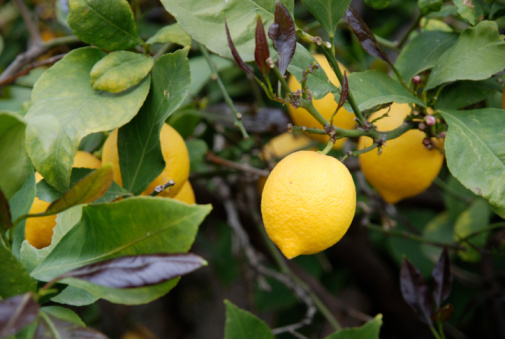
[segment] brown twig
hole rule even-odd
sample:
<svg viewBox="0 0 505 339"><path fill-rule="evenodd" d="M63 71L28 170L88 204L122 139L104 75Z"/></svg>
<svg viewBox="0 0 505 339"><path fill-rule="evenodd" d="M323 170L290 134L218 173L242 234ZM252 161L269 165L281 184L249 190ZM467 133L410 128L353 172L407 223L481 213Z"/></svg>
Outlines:
<svg viewBox="0 0 505 339"><path fill-rule="evenodd" d="M49 65L51 65L58 61L66 55L64 54L61 54L36 62L30 64L26 66L23 70L18 73L7 78L2 81L0 81L0 88L15 81L18 78L27 74L32 70L39 67Z"/></svg>
<svg viewBox="0 0 505 339"><path fill-rule="evenodd" d="M264 177L266 177L269 175L269 171L260 169L244 164L237 163L220 157L209 151L208 151L206 155L208 161L220 165L235 169L240 171L257 175Z"/></svg>

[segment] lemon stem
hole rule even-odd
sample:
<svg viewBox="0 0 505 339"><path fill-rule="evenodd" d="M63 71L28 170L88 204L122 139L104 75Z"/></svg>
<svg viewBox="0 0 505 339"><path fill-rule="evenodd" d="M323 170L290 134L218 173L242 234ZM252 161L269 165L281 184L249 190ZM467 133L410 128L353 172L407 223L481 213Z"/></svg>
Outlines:
<svg viewBox="0 0 505 339"><path fill-rule="evenodd" d="M225 101L231 110L234 115L235 119L234 124L241 132L244 139L248 139L249 136L241 120L242 116L237 110L234 105L232 100L229 95L218 73L216 66L212 61L206 47L199 43L198 44L199 48L204 56L212 72L214 77L220 88L223 95Z"/></svg>
<svg viewBox="0 0 505 339"><path fill-rule="evenodd" d="M326 156L333 147L334 143L335 142L331 140L331 137L327 144L325 148L321 151L318 152L322 154Z"/></svg>
<svg viewBox="0 0 505 339"><path fill-rule="evenodd" d="M286 94L290 99L290 101L293 97L293 94L289 87L285 78L280 72L278 68L274 62L273 65L274 66L272 69L275 75L278 79L282 87Z"/></svg>

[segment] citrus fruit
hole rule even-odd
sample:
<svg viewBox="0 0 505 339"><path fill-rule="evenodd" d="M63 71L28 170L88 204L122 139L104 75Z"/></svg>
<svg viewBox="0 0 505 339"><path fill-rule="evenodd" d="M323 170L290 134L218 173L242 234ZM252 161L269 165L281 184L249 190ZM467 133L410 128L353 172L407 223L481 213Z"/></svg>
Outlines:
<svg viewBox="0 0 505 339"><path fill-rule="evenodd" d="M187 180L182 186L182 187L179 192L174 198L175 199L184 202L188 204L195 204L196 202L194 192L189 180Z"/></svg>
<svg viewBox="0 0 505 339"><path fill-rule="evenodd" d="M378 155L377 149L359 155L362 172L370 184L379 192L386 202L393 204L403 199L417 195L427 189L439 173L444 160L442 152L436 147L429 150L422 144L426 134L418 130L410 130L395 139L387 141L382 150L382 154ZM400 126L403 122L405 117L412 111L408 104L401 104L393 103L388 116L379 120L375 123L380 131L390 131ZM359 139L358 146L360 150L372 145L372 139L364 136ZM388 109L384 109L374 113L369 117L370 121L384 114Z"/></svg>
<svg viewBox="0 0 505 339"><path fill-rule="evenodd" d="M157 196L164 197L174 197L180 190L185 181L188 179L190 167L189 154L184 140L177 131L168 124L164 124L161 130L160 135L161 150L165 161L165 168L162 172L141 194L144 195L150 195L154 190L156 186L167 184L171 180L175 181L175 185L166 189ZM118 131L116 128L109 136L104 144L102 155L102 163L111 163L114 175L114 180L122 187L122 183L117 144Z"/></svg>
<svg viewBox="0 0 505 339"><path fill-rule="evenodd" d="M310 113L303 108L294 108L292 105L288 105L288 111L295 125L321 129L324 128ZM328 93L323 99L313 100L313 105L321 115L329 121L336 109L338 105L332 93ZM345 108L340 108L339 112L335 116L333 122L335 126L346 129L353 129L356 124L354 119L355 115L350 113ZM339 87L340 83L323 54L316 54L314 57L325 72L332 84ZM292 74L288 80L289 89L294 92L301 89L301 85ZM325 143L329 141L329 136L325 135L309 134L312 139ZM341 149L347 138L337 139L334 145L334 149ZM349 73L344 66L339 65L342 72L345 70Z"/></svg>
<svg viewBox="0 0 505 339"><path fill-rule="evenodd" d="M273 138L264 146L262 155L264 160L268 161L272 160L278 160L291 153L295 151L301 150L309 147L312 142L310 138L303 134L294 135L294 134L289 132L285 132Z"/></svg>
<svg viewBox="0 0 505 339"><path fill-rule="evenodd" d="M51 243L53 233L53 229L56 224L56 215L49 215L49 216L30 218L27 219L25 227L25 238L32 246L39 249L50 245ZM101 161L90 153L82 151L77 151L76 156L75 154L73 167L79 167L97 169L101 167ZM35 214L45 212L51 203L39 199L36 196L28 214ZM43 179L39 172L35 172L36 183Z"/></svg>
<svg viewBox="0 0 505 339"><path fill-rule="evenodd" d="M356 202L356 194L353 179L347 168L335 158L311 151L299 151L289 155L279 162L270 174L267 180L263 191L261 203L261 210L266 232L271 239L288 259L304 254L313 254L321 251L331 246L341 239L348 229L354 217Z"/></svg>

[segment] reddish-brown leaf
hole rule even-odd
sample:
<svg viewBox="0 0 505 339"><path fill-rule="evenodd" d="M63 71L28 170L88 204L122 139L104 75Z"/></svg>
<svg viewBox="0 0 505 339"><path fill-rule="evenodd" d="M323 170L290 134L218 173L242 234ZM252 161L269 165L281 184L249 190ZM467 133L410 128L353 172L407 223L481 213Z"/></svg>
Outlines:
<svg viewBox="0 0 505 339"><path fill-rule="evenodd" d="M14 335L35 320L39 310L39 306L30 292L25 294L19 295L4 300L0 302L0 338L4 338L10 335Z"/></svg>
<svg viewBox="0 0 505 339"><path fill-rule="evenodd" d="M35 338L54 338L54 331L56 331L60 338L68 338L91 339L109 339L106 335L95 330L90 328L83 327L74 323L62 320L48 315L47 318L40 319L37 329L35 333Z"/></svg>
<svg viewBox="0 0 505 339"><path fill-rule="evenodd" d="M296 48L296 31L294 22L288 10L279 2L277 2L275 11L274 22L270 27L267 35L272 39L274 47L277 51L279 55L277 63L281 74L284 75L288 66L292 59Z"/></svg>
<svg viewBox="0 0 505 339"><path fill-rule="evenodd" d="M400 277L400 282L401 292L404 299L413 309L418 316L420 320L431 325L432 303L431 295L420 272L408 259L404 258L401 266Z"/></svg>
<svg viewBox="0 0 505 339"><path fill-rule="evenodd" d="M375 36L370 30L354 8L350 5L346 12L346 17L348 22L356 36L360 42L364 50L371 55L381 59L391 65L392 64L388 57L379 45L376 40Z"/></svg>
<svg viewBox="0 0 505 339"><path fill-rule="evenodd" d="M256 63L264 75L268 75L270 68L266 60L270 57L268 43L261 18L258 14L255 36L255 59Z"/></svg>
<svg viewBox="0 0 505 339"><path fill-rule="evenodd" d="M191 272L207 264L205 260L199 256L190 253L172 254L161 253L159 254L128 256L120 257L84 266L61 275L59 278L78 278L99 285L115 288L133 288L154 285Z"/></svg>
<svg viewBox="0 0 505 339"><path fill-rule="evenodd" d="M451 292L453 277L452 267L449 256L447 248L444 249L436 265L433 270L432 274L434 281L434 286L433 295L435 303L437 310L447 298Z"/></svg>
<svg viewBox="0 0 505 339"><path fill-rule="evenodd" d="M236 49L231 37L228 26L226 20L225 21L225 27L227 38L228 44L234 58L238 66L247 73L254 77L254 74L252 70L248 67L240 56L237 50Z"/></svg>

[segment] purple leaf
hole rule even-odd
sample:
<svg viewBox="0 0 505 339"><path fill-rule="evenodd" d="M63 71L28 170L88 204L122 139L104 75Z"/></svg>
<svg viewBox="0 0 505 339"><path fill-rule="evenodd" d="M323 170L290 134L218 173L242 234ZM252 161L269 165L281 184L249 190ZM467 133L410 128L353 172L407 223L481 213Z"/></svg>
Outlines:
<svg viewBox="0 0 505 339"><path fill-rule="evenodd" d="M56 330L60 338L68 338L91 339L108 339L107 336L93 329L89 328L83 327L77 324L59 319L48 315L47 317L40 320L35 334L35 338L54 338L54 330ZM51 324L47 323L50 322Z"/></svg>
<svg viewBox="0 0 505 339"><path fill-rule="evenodd" d="M207 264L204 259L194 254L189 253L173 254L160 253L160 254L129 256L120 257L84 266L61 275L59 278L75 278L84 280L99 285L115 288L133 288L154 285L191 272Z"/></svg>
<svg viewBox="0 0 505 339"><path fill-rule="evenodd" d="M432 274L434 281L434 288L433 295L436 307L438 309L442 303L446 300L450 293L452 286L453 275L452 268L447 248L444 249L436 265L433 270Z"/></svg>
<svg viewBox="0 0 505 339"><path fill-rule="evenodd" d="M256 27L255 40L256 45L255 48L255 59L256 63L264 75L268 75L270 68L266 60L270 57L268 43L261 18L258 14Z"/></svg>
<svg viewBox="0 0 505 339"><path fill-rule="evenodd" d="M226 20L225 21L225 27L227 38L228 44L234 58L238 66L247 73L254 77L254 73L253 72L243 61L235 47L231 38L228 26Z"/></svg>
<svg viewBox="0 0 505 339"><path fill-rule="evenodd" d="M288 66L292 59L296 48L296 29L292 18L288 10L278 1L276 5L274 21L270 27L267 35L272 39L274 47L278 52L279 55L278 60L278 67L282 75L284 75Z"/></svg>
<svg viewBox="0 0 505 339"><path fill-rule="evenodd" d="M404 299L413 309L418 316L422 321L431 325L432 303L431 295L420 272L408 259L404 258L401 268L400 275L400 282L401 292Z"/></svg>
<svg viewBox="0 0 505 339"><path fill-rule="evenodd" d="M8 201L2 190L0 188L0 232L4 232L11 228L12 226L11 214L10 211Z"/></svg>
<svg viewBox="0 0 505 339"><path fill-rule="evenodd" d="M377 42L373 33L369 29L365 23L361 18L355 9L350 5L346 12L347 21L360 42L364 50L371 55L383 60L389 64L392 65L392 64L388 57L384 52Z"/></svg>
<svg viewBox="0 0 505 339"><path fill-rule="evenodd" d="M51 214L56 214L78 204L83 204L92 202L102 197L107 192L113 181L113 173L111 164L107 164L85 176L73 186L60 198L54 201L47 209L46 213Z"/></svg>
<svg viewBox="0 0 505 339"><path fill-rule="evenodd" d="M348 81L347 76L345 71L344 70L343 79L343 84L342 82L340 97L339 102L337 107L337 111L345 104L346 100L347 100L349 87L348 86Z"/></svg>
<svg viewBox="0 0 505 339"><path fill-rule="evenodd" d="M39 306L30 292L25 294L19 295L4 300L0 302L0 339L17 333L36 319L39 310Z"/></svg>

